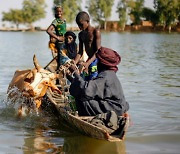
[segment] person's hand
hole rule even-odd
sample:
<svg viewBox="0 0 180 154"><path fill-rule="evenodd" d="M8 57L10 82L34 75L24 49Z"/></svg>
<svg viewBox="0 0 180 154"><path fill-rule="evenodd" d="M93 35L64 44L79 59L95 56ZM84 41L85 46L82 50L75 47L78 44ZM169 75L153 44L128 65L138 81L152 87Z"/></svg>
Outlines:
<svg viewBox="0 0 180 154"><path fill-rule="evenodd" d="M84 68L83 71L87 73L88 73L88 69L89 65L88 63L83 63Z"/></svg>
<svg viewBox="0 0 180 154"><path fill-rule="evenodd" d="M74 78L70 75L68 74L66 74L67 79L72 83Z"/></svg>
<svg viewBox="0 0 180 154"><path fill-rule="evenodd" d="M62 36L58 36L58 41L63 42L64 42L64 37Z"/></svg>
<svg viewBox="0 0 180 154"><path fill-rule="evenodd" d="M76 64L72 65L69 67L69 71L72 73L74 73L74 72L79 74L79 71L76 65L74 65Z"/></svg>
<svg viewBox="0 0 180 154"><path fill-rule="evenodd" d="M78 63L78 68L80 73L82 73L84 69L84 65L81 64L83 63L79 64Z"/></svg>
<svg viewBox="0 0 180 154"><path fill-rule="evenodd" d="M78 64L78 66L83 65L84 61L79 61Z"/></svg>
<svg viewBox="0 0 180 154"><path fill-rule="evenodd" d="M52 43L56 43L57 39L53 37L50 37L50 42Z"/></svg>

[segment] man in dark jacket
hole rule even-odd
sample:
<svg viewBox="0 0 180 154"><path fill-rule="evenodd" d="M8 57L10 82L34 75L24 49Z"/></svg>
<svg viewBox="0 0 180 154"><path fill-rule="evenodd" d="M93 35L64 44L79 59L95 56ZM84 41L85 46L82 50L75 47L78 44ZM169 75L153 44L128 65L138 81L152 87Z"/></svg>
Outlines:
<svg viewBox="0 0 180 154"><path fill-rule="evenodd" d="M79 72L75 70L74 77L71 84L70 89L70 94L75 97L77 109L80 116L94 116L98 114L105 113L109 111L114 111L118 116L122 115L129 110L129 106L128 102L126 102L122 87L120 82L116 74L116 73L118 69L117 65L120 63L121 59L120 55L117 52L107 48L101 47L96 54L96 56L98 59L98 76L94 79L89 81L85 81L78 73Z"/></svg>

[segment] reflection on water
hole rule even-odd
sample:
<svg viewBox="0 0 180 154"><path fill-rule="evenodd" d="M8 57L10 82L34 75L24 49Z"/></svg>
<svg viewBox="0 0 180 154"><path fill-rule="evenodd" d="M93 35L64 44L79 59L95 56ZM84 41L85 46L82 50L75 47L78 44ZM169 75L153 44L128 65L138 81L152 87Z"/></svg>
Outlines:
<svg viewBox="0 0 180 154"><path fill-rule="evenodd" d="M53 143L55 142L51 141L51 138L45 136L44 133L49 131L47 130L42 130L42 128L38 128L33 130L35 134L30 136L31 135L26 136L24 139L23 152L25 153L34 152L32 153L40 152L45 153L43 152L52 153L58 153L63 152L63 144L64 140L60 140L59 143Z"/></svg>
<svg viewBox="0 0 180 154"><path fill-rule="evenodd" d="M39 152L56 153L79 154L97 154L101 153L105 154L114 153L121 153L121 154L125 153L125 142L110 142L91 138L74 133L66 132L67 128L58 123L58 119L52 115L50 116L46 113L40 114L39 116L35 115L30 115L20 119L14 115L16 114L14 108L7 107L7 108L1 110L0 116L2 121L0 121L5 127L1 127L2 132L1 137L5 137L7 138L0 141L1 152L7 152L11 149L15 148L17 153L34 153ZM14 144L14 140L11 140L12 136L16 141ZM6 147L7 142L9 146L6 151ZM11 132L10 134L7 132ZM1 150L4 148L5 150Z"/></svg>
<svg viewBox="0 0 180 154"><path fill-rule="evenodd" d="M118 153L125 154L125 143L123 142L110 142L98 140L86 137L87 136L69 136L65 136L63 140L59 140L58 138L53 140L51 138L47 137L41 137L43 136L42 132L37 131L37 133L35 137L28 137L24 139L25 143L23 147L23 151L26 152L26 151L29 152L31 148L35 150L31 152L41 152L45 151L49 153L61 153L59 152L70 154L101 154Z"/></svg>
<svg viewBox="0 0 180 154"><path fill-rule="evenodd" d="M180 135L180 58L180 35L176 33L167 34L163 33L112 33L102 33L102 45L113 49L119 52L122 58L121 64L119 66L119 70L117 74L123 87L126 98L130 105L130 113L132 121L132 125L128 131L125 142L116 142L112 143L89 138L72 133L67 133L66 130L56 118L48 115L30 115L22 119L17 119L15 110L11 107L7 107L6 96L6 91L9 83L16 69L25 69L34 67L32 59L35 53L40 64L44 66L51 60L51 54L47 44L49 37L45 32L27 32L23 33L19 32L0 32L0 47L0 62L1 66L0 73L0 153L8 153L13 151L15 153L99 153L144 153L148 152L151 153L179 153ZM9 43L12 38L14 39Z"/></svg>
<svg viewBox="0 0 180 154"><path fill-rule="evenodd" d="M125 143L123 142L110 142L99 140L94 139L92 138L81 136L77 136L73 137L66 137L64 141L63 150L68 154L73 154L77 153L82 154L105 154L116 153L125 154Z"/></svg>

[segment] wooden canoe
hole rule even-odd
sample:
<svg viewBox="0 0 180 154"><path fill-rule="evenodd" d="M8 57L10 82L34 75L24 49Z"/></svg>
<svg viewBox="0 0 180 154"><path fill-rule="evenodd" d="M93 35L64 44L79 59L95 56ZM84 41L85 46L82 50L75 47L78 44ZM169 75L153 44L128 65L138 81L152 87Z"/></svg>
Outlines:
<svg viewBox="0 0 180 154"><path fill-rule="evenodd" d="M56 110L55 115L56 116L57 116L71 128L73 128L73 130L76 130L82 134L91 137L98 139L100 139L110 141L122 141L124 138L129 125L129 117L127 113L124 117L122 117L124 121L123 120L123 125L120 126L121 129L118 134L112 135L106 130L102 128L96 126L88 122L88 120L93 118L94 117L86 116L77 116L79 115L75 112L72 112L67 109L69 107L69 103L70 103L67 97L65 96L69 95L67 93L63 91L64 96L57 93L53 93L49 88L45 96L44 103L45 104L47 103L53 105L53 108ZM56 56L45 68L52 72L55 72L57 67ZM63 89L67 88L65 87L59 86Z"/></svg>
<svg viewBox="0 0 180 154"><path fill-rule="evenodd" d="M48 90L46 94L46 99L43 100L47 101L44 103L48 103L47 102L55 106L56 112L53 113L57 114L54 116L58 116L61 119L71 128L73 128L73 130L77 130L77 132L81 132L80 133L93 138L105 140L110 141L121 141L124 139L125 135L126 132L129 125L129 118L126 114L126 117L123 117L124 121L124 125L120 127L122 128L122 129L119 134L112 135L108 133L108 131L102 128L96 126L88 122L87 119L93 118L94 117L84 116L79 116L73 112L67 110L67 102L65 100L63 104L62 96L58 96L58 94L56 93L51 92L53 91Z"/></svg>

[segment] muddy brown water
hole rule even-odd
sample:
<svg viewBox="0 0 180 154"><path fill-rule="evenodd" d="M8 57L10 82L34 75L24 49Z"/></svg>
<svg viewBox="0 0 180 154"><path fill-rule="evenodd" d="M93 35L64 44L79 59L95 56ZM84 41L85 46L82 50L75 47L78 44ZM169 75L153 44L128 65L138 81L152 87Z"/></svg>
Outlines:
<svg viewBox="0 0 180 154"><path fill-rule="evenodd" d="M48 35L44 32L0 32L0 153L59 153L68 153L107 154L126 153L130 154L149 153L179 153L180 149L180 72L180 34L176 33L115 33L117 32L102 33L102 45L118 51L122 58L117 74L121 82L126 98L130 105L131 125L126 135L126 139L122 142L115 142L111 143L106 141L97 140L74 133L68 133L64 127L63 129L60 122L54 117L44 114L33 114L21 119L17 119L14 107L7 105L6 98L6 91L9 83L16 69L25 69L33 67L32 57L35 53L40 64L44 67L52 58L50 50L48 48Z"/></svg>

